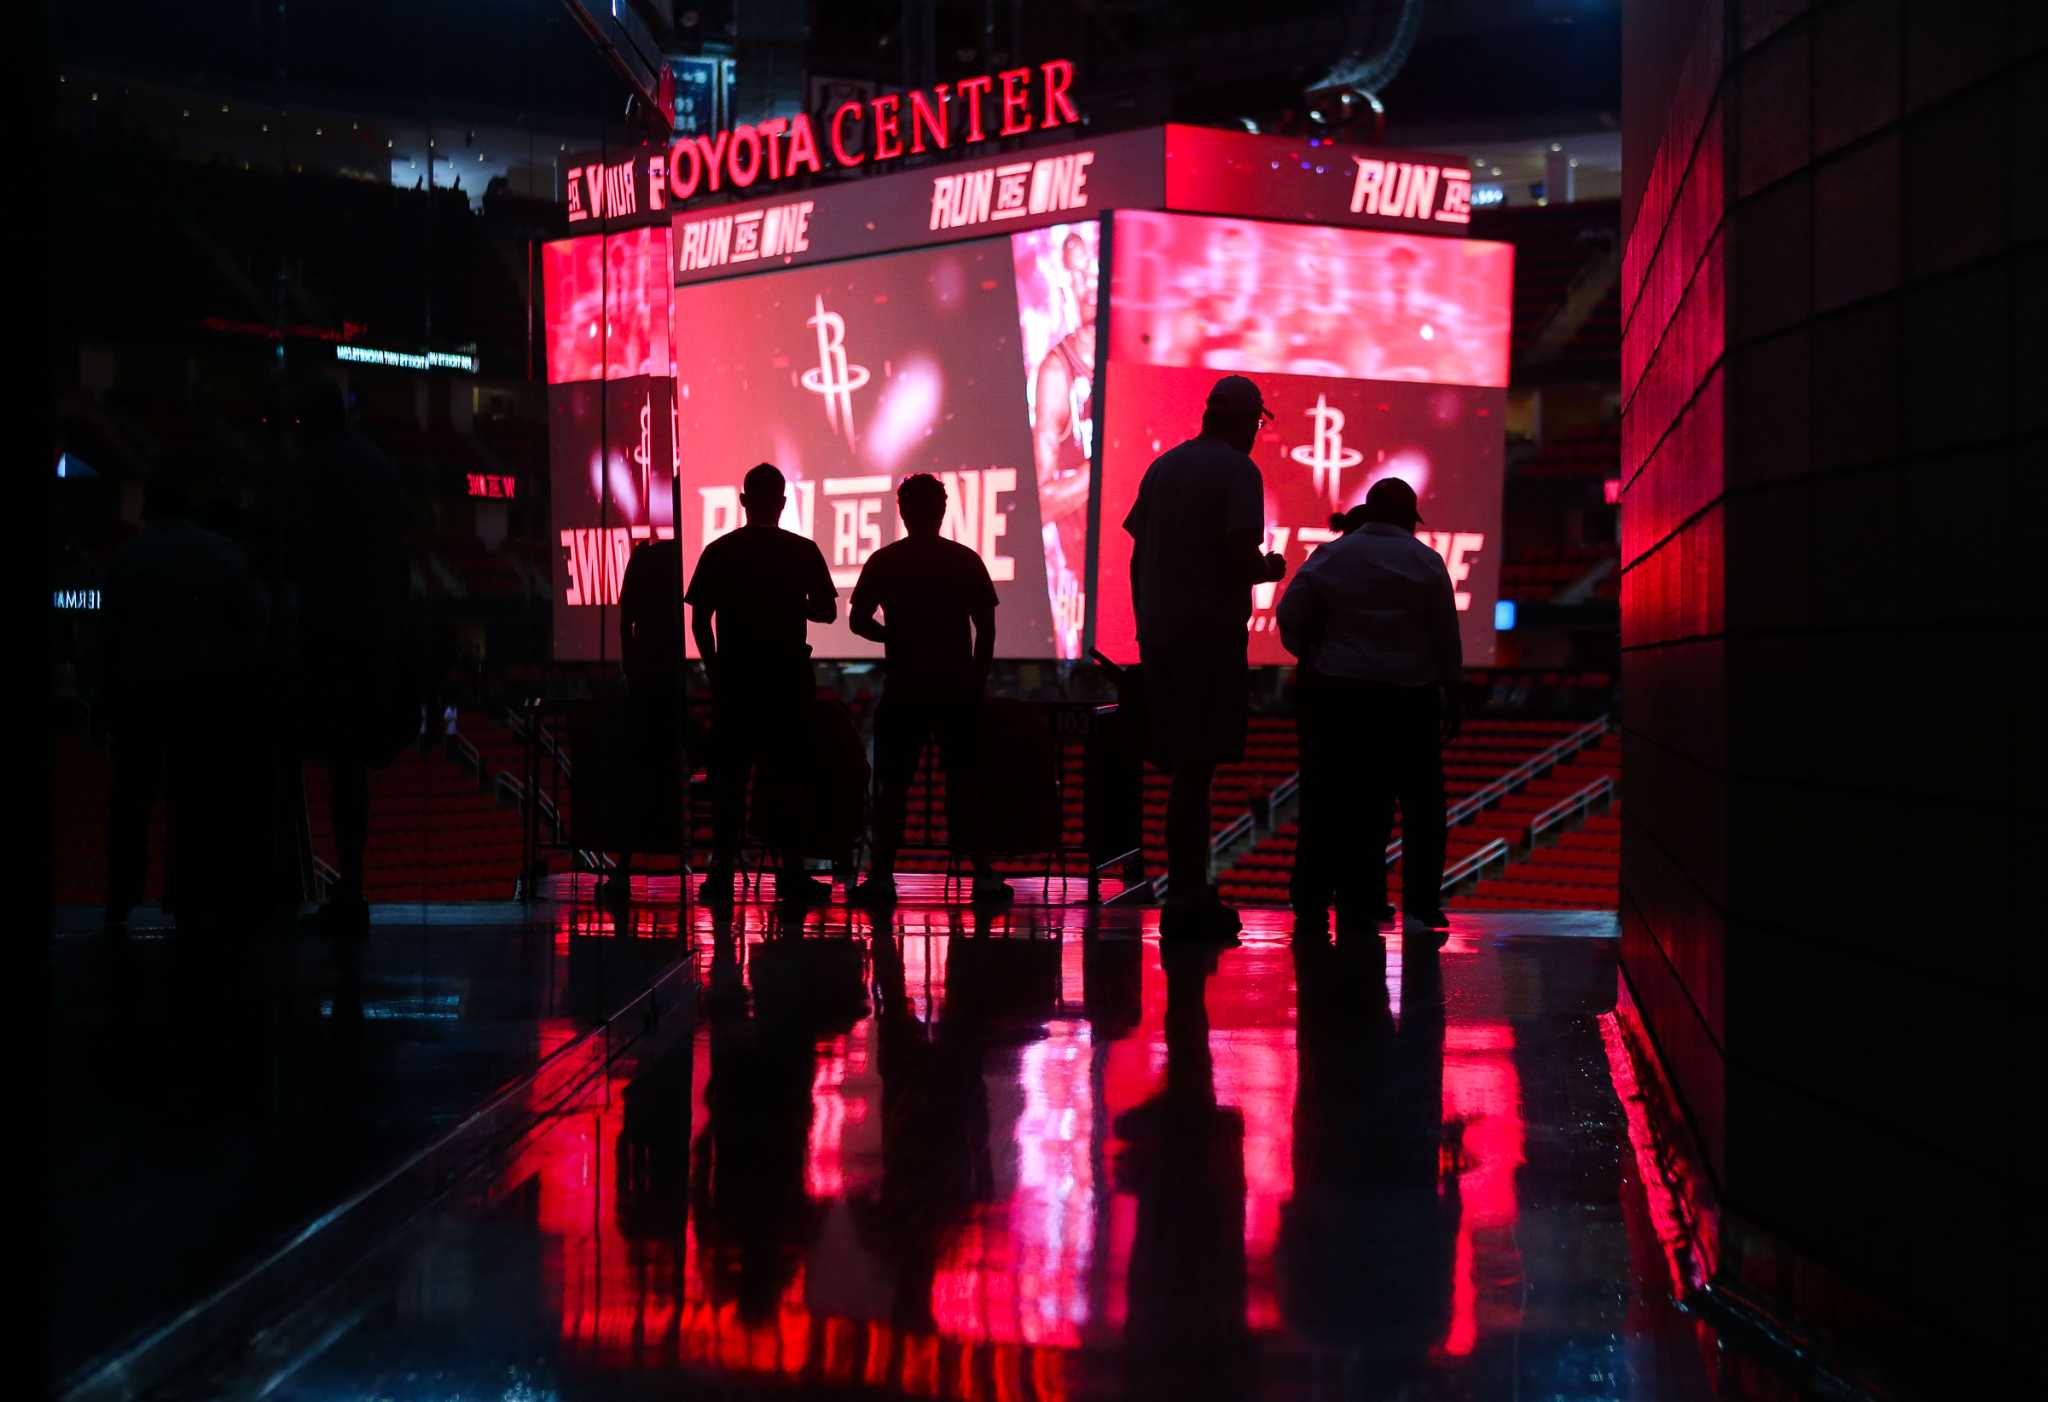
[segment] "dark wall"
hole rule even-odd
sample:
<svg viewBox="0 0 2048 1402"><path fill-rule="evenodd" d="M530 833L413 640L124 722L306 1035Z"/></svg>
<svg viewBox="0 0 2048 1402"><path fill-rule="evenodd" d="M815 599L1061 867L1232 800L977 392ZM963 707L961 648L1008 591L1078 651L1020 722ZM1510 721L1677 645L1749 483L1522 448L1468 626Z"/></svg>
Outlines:
<svg viewBox="0 0 2048 1402"><path fill-rule="evenodd" d="M1715 0L1689 5L1634 3L1627 30L1623 395L1624 960L1633 994L1694 1130L1723 1208L1716 1283L1789 1319L1850 1370L1922 1392L1918 1366L1951 1352L1963 1367L2013 1367L2043 1333L2041 1162L2019 1146L2038 1100L2045 961L2034 876L2048 857L2048 743L2034 683L2045 612L2033 572L2047 555L2048 190L2042 148L2048 129L2048 5L1921 0Z"/></svg>

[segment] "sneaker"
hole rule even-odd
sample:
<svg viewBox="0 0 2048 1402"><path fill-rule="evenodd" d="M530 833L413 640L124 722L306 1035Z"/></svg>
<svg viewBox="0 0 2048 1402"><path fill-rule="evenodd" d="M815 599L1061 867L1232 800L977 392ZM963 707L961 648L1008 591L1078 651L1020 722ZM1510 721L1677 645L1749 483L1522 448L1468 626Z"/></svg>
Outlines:
<svg viewBox="0 0 2048 1402"><path fill-rule="evenodd" d="M1402 929L1404 936L1417 935L1427 935L1432 937L1439 948L1443 945L1448 937L1450 923L1447 915L1439 908L1425 911L1405 911L1402 917Z"/></svg>
<svg viewBox="0 0 2048 1402"><path fill-rule="evenodd" d="M707 905L730 906L734 899L734 877L731 869L715 866L707 869L705 876L698 888L698 899Z"/></svg>
<svg viewBox="0 0 2048 1402"><path fill-rule="evenodd" d="M899 898L893 876L884 874L870 874L870 876L848 891L849 903L874 908L893 906Z"/></svg>
<svg viewBox="0 0 2048 1402"><path fill-rule="evenodd" d="M978 907L990 907L1010 904L1014 899L1014 892L1003 879L992 876L974 878L971 890L971 904Z"/></svg>
<svg viewBox="0 0 2048 1402"><path fill-rule="evenodd" d="M825 905L830 903L832 891L830 883L820 881L803 874L777 878L776 890L778 903L810 905Z"/></svg>

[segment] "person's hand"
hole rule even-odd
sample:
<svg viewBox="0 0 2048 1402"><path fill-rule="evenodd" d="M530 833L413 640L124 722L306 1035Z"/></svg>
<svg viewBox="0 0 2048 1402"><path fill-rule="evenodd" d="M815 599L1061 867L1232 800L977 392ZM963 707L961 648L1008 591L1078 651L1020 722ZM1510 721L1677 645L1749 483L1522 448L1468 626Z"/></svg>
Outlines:
<svg viewBox="0 0 2048 1402"><path fill-rule="evenodd" d="M1283 556L1276 553L1269 553L1264 556L1264 563L1266 579L1272 582L1277 582L1283 578L1286 572L1286 564Z"/></svg>

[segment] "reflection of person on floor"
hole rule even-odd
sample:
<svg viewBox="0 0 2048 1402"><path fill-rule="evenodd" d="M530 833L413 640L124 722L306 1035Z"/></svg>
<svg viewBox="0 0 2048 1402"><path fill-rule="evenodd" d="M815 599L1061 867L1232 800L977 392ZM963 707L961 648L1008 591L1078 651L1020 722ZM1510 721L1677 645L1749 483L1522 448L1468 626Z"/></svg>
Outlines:
<svg viewBox="0 0 2048 1402"><path fill-rule="evenodd" d="M1254 382L1234 374L1218 380L1209 395L1200 435L1164 453L1148 467L1123 528L1133 537L1130 578L1146 702L1149 760L1171 774L1166 824L1168 892L1161 933L1233 939L1241 923L1209 883L1211 783L1217 764L1242 759L1248 712L1247 631L1254 583L1278 580L1285 566L1278 555L1265 555L1263 477L1249 455L1261 425L1271 417Z"/></svg>
<svg viewBox="0 0 2048 1402"><path fill-rule="evenodd" d="M104 917L110 930L124 928L146 881L150 816L160 784L167 796L166 895L183 925L221 897L212 849L226 838L208 816L207 798L225 788L222 774L208 775L235 742L231 721L256 662L269 610L236 543L192 521L188 482L199 470L195 462L169 462L150 483L145 504L145 528L113 556L103 592L102 629L106 724L112 744L113 778L107 838L110 888Z"/></svg>
<svg viewBox="0 0 2048 1402"><path fill-rule="evenodd" d="M849 622L855 635L885 644L886 682L874 725L879 795L872 871L853 896L869 905L894 902L894 861L901 842L910 786L927 739L938 739L950 789L962 796L958 814L967 831L954 837L956 848L964 837L974 864L973 899L978 903L1007 901L1011 889L993 873L979 783L982 702L995 647L994 612L999 599L985 565L975 551L939 535L948 496L939 479L921 472L905 479L898 491L899 510L908 535L876 551L865 563L852 595Z"/></svg>
<svg viewBox="0 0 2048 1402"><path fill-rule="evenodd" d="M692 1040L683 1035L650 1064L642 1065L622 1093L622 1121L615 1148L615 1217L621 1236L627 1240L637 1274L657 1263L666 1263L671 1277L666 1289L671 1299L681 1300L684 1237L690 1190L690 1134L692 1110Z"/></svg>
<svg viewBox="0 0 2048 1402"><path fill-rule="evenodd" d="M757 981L758 1016L750 1020L737 1005L726 1005L710 1017L710 1073L704 1093L708 1121L694 1148L691 1188L706 1289L714 1302L736 1301L741 1318L752 1325L772 1318L780 1298L795 1275L819 1223L819 1208L807 1197L805 1171L813 1105L815 1023L784 997L764 999Z"/></svg>
<svg viewBox="0 0 2048 1402"><path fill-rule="evenodd" d="M746 473L741 496L747 524L704 547L685 597L692 610L690 626L711 682L713 702L714 857L699 894L709 903L730 902L750 769L758 758L764 781L781 786L800 781L807 748L809 706L815 695L806 622L831 623L837 616L836 591L823 555L811 539L782 529L777 524L786 502L786 480L777 468L763 462ZM805 875L800 850L794 845L782 852L777 897L815 903L830 899L830 887Z"/></svg>
<svg viewBox="0 0 2048 1402"><path fill-rule="evenodd" d="M1116 1132L1126 1145L1116 1164L1116 1185L1136 1197L1136 1222L1127 1281L1127 1364L1132 1395L1165 1398L1246 1396L1251 1392L1257 1363L1246 1320L1244 1121L1241 1111L1216 1103L1204 985L1218 962L1215 949L1175 943L1161 946L1167 987L1165 1084L1157 1096L1117 1117Z"/></svg>
<svg viewBox="0 0 2048 1402"><path fill-rule="evenodd" d="M1397 1395L1407 1372L1420 1366L1448 1330L1460 1205L1456 1174L1442 1171L1444 1010L1438 954L1426 941L1404 943L1400 1018L1390 1014L1384 943L1371 936L1332 944L1319 932L1295 939L1298 1070L1293 1139L1293 1194L1283 1207L1276 1251L1283 1311L1291 1328L1319 1349L1337 1350L1360 1395Z"/></svg>
<svg viewBox="0 0 2048 1402"><path fill-rule="evenodd" d="M317 923L333 934L362 934L368 929L363 880L369 821L369 772L392 759L418 732L417 681L409 649L409 572L398 478L387 462L350 428L340 386L317 378L300 387L293 400L301 495L292 557L299 583L308 752L324 758L329 768L339 883Z"/></svg>
<svg viewBox="0 0 2048 1402"><path fill-rule="evenodd" d="M931 1306L933 1280L950 1238L975 1202L986 1201L992 1192L989 1102L983 1075L982 1022L970 1012L958 1012L951 997L935 1028L920 1021L907 995L899 941L884 934L874 940L877 1066L882 1080L882 1181L878 1198L862 1206L863 1233L897 1271L892 1323L903 1331L928 1332L934 1327Z"/></svg>
<svg viewBox="0 0 2048 1402"><path fill-rule="evenodd" d="M1299 712L1302 762L1301 821L1290 897L1298 914L1321 916L1334 899L1340 920L1376 929L1385 901L1385 850L1394 798L1402 813L1404 928L1419 933L1448 928L1439 902L1446 836L1441 745L1460 730L1461 641L1452 584L1442 557L1414 536L1421 517L1410 485L1391 476L1374 484L1359 511L1364 524L1316 550L1291 583L1276 609L1282 641L1302 661Z"/></svg>
<svg viewBox="0 0 2048 1402"><path fill-rule="evenodd" d="M628 739L636 762L638 831L662 831L679 808L682 778L681 727L685 700L682 681L683 631L682 557L679 539L649 541L632 551L619 593L620 659L625 680ZM613 874L598 888L600 902L622 911L630 902L632 850L621 849Z"/></svg>

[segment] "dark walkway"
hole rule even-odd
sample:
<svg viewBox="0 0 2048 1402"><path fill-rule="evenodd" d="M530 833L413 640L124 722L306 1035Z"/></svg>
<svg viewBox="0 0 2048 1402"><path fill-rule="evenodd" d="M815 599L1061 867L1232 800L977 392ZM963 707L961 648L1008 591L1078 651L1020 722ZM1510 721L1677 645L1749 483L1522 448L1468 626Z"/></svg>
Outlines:
<svg viewBox="0 0 2048 1402"><path fill-rule="evenodd" d="M146 909L125 941L103 939L92 910L63 912L52 951L48 1108L51 1376L61 1380L214 1291L568 1044L582 1028L637 995L677 952L673 923L631 941L572 939L570 920L547 909L530 916L517 905L440 907L380 907L370 938L360 944L274 933L237 942L182 942Z"/></svg>
<svg viewBox="0 0 2048 1402"><path fill-rule="evenodd" d="M1143 1397L1684 1398L1712 1395L1694 1325L1669 1305L1670 1286L1640 1179L1613 1013L1616 974L1612 916L1462 917L1446 950L1297 939L1282 912L1252 912L1244 946L1212 960L1159 949L1150 912L1109 910L1085 939L1083 910L1023 907L984 926L938 908L903 909L879 938L864 916L833 907L795 933L758 908L742 911L738 935L699 916L700 1014L642 1042L585 1096L313 1304L268 1321L267 1348L187 1379L178 1393L298 1397L613 1396L780 1393L1015 1399Z"/></svg>

